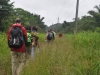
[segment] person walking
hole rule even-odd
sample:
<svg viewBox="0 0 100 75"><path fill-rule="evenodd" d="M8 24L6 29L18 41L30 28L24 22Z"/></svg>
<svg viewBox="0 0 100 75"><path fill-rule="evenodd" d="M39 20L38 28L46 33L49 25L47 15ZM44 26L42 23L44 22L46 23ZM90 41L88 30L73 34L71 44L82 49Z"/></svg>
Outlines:
<svg viewBox="0 0 100 75"><path fill-rule="evenodd" d="M26 53L25 51L26 55L26 64L29 62L31 55L32 41L31 28L30 26L27 26L25 27L27 31L27 35L28 37L26 45L27 46L26 49Z"/></svg>
<svg viewBox="0 0 100 75"><path fill-rule="evenodd" d="M33 59L34 55L34 54L36 50L36 46L38 49L38 53L40 51L40 47L39 38L37 31L38 31L37 27L33 26L32 29L32 33L31 31L32 37L32 45L31 56Z"/></svg>
<svg viewBox="0 0 100 75"><path fill-rule="evenodd" d="M58 35L60 39L62 37L62 33L60 33Z"/></svg>
<svg viewBox="0 0 100 75"><path fill-rule="evenodd" d="M45 39L48 43L48 44L53 42L55 40L55 36L53 30L51 29L47 31L49 32L46 33L46 38Z"/></svg>
<svg viewBox="0 0 100 75"><path fill-rule="evenodd" d="M25 48L26 50L25 46L26 48L25 43L27 40L27 35L25 27L21 24L21 22L20 18L16 18L15 22L9 29L7 35L8 45L11 49L11 53L12 65L12 75L20 75L21 69L22 71L24 64L25 66Z"/></svg>

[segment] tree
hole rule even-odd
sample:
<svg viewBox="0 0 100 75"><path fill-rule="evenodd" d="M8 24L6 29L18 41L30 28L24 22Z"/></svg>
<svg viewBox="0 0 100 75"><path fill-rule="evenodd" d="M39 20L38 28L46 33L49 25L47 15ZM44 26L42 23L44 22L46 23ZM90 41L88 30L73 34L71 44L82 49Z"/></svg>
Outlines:
<svg viewBox="0 0 100 75"><path fill-rule="evenodd" d="M9 4L10 0L0 0L0 31L4 31L6 26L4 25L6 25L4 21L5 20L9 17L8 16L12 15L11 14L12 9L13 11L13 3L14 2L10 3Z"/></svg>
<svg viewBox="0 0 100 75"><path fill-rule="evenodd" d="M85 16L87 15L83 16L82 17L79 21L79 23L78 30L81 31L86 31L91 30L92 32L95 28L94 24L95 26L95 22L94 19L90 16Z"/></svg>
<svg viewBox="0 0 100 75"><path fill-rule="evenodd" d="M100 5L98 6L93 7L97 9L97 11L94 11L92 10L88 12L95 21L96 27L100 27Z"/></svg>
<svg viewBox="0 0 100 75"><path fill-rule="evenodd" d="M62 27L64 30L64 31L68 33L70 29L70 23L65 21L63 21L62 26Z"/></svg>

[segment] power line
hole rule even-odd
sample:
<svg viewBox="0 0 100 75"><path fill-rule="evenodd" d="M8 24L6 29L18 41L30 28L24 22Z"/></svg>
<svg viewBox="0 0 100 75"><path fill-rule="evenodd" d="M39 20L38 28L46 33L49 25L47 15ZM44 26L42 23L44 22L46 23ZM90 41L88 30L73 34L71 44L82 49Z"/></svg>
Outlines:
<svg viewBox="0 0 100 75"><path fill-rule="evenodd" d="M61 12L64 7L68 1L68 0L67 1L66 3L66 0L64 0L63 6L61 8L58 15L60 15Z"/></svg>
<svg viewBox="0 0 100 75"><path fill-rule="evenodd" d="M80 4L81 4L86 0L84 0L79 3Z"/></svg>
<svg viewBox="0 0 100 75"><path fill-rule="evenodd" d="M76 7L75 6L71 13L67 16L68 19L71 14L72 14Z"/></svg>
<svg viewBox="0 0 100 75"><path fill-rule="evenodd" d="M74 7L74 8L71 12L67 17L67 18L72 14L76 7ZM81 4L86 0L84 0L79 3L80 4ZM64 13L63 17L65 15ZM61 16L61 18L62 18L62 17Z"/></svg>
<svg viewBox="0 0 100 75"><path fill-rule="evenodd" d="M73 4L75 0L71 3L71 4L67 10L63 15L61 18L64 16L71 7Z"/></svg>
<svg viewBox="0 0 100 75"><path fill-rule="evenodd" d="M67 18L72 14L76 7L72 10L72 11L67 17ZM84 0L79 3L80 4L81 4L86 0Z"/></svg>

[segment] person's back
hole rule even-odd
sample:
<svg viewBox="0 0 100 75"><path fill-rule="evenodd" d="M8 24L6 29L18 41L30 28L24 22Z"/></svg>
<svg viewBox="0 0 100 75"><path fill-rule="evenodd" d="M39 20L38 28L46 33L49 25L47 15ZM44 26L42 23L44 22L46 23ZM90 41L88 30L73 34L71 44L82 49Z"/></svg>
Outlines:
<svg viewBox="0 0 100 75"><path fill-rule="evenodd" d="M17 23L17 19L16 22L9 28L8 32L7 36L8 35L7 39L9 40L10 38L10 32L14 27L18 27L21 28L23 35L24 44L23 44L21 48L11 48L12 51L19 52L24 52L25 50L25 43L27 40L27 35L26 30L22 24L21 24L19 20L18 21Z"/></svg>
<svg viewBox="0 0 100 75"><path fill-rule="evenodd" d="M33 41L34 41L36 45L37 45L37 44L39 37L36 32L35 35L33 31L31 34L32 34Z"/></svg>
<svg viewBox="0 0 100 75"><path fill-rule="evenodd" d="M32 43L34 43L33 47L34 46L37 46L38 44L39 37L37 32L37 28L34 26L33 26L31 34L32 36Z"/></svg>
<svg viewBox="0 0 100 75"><path fill-rule="evenodd" d="M28 39L27 42L29 43L27 43L30 47L32 40L31 41L32 38L31 33L29 32L27 32Z"/></svg>
<svg viewBox="0 0 100 75"><path fill-rule="evenodd" d="M32 27L28 26L26 27L25 27L27 31L27 37L28 37L26 45L28 46L26 47L31 46L32 41L31 28Z"/></svg>
<svg viewBox="0 0 100 75"><path fill-rule="evenodd" d="M54 36L52 32L48 31L47 36L47 40L52 40Z"/></svg>
<svg viewBox="0 0 100 75"><path fill-rule="evenodd" d="M47 34L46 35L46 39L48 43L53 42L53 41L55 38L54 32L52 30L48 30Z"/></svg>
<svg viewBox="0 0 100 75"><path fill-rule="evenodd" d="M60 32L58 36L61 38L62 36L62 32L61 34Z"/></svg>
<svg viewBox="0 0 100 75"><path fill-rule="evenodd" d="M8 31L7 38L8 42L10 42L8 41L12 38L10 38L11 36L11 32L14 27L17 27L21 29L23 34L23 43L21 47L17 48L15 48L11 47L12 63L12 75L19 75L24 65L25 61L25 43L27 40L27 35L26 30L22 24L21 23L20 19L18 17L15 21L15 23L10 27ZM15 43L15 40L14 41ZM8 44L9 44L10 43L8 43Z"/></svg>

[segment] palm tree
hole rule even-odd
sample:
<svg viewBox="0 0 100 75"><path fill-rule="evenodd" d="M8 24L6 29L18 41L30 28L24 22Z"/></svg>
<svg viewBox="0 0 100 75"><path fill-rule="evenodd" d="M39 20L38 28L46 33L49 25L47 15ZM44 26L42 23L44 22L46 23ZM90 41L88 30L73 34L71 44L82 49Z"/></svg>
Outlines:
<svg viewBox="0 0 100 75"><path fill-rule="evenodd" d="M91 17L95 20L95 23L97 27L100 27L100 5L98 6L93 7L97 9L97 11L90 10L88 13L89 13Z"/></svg>

